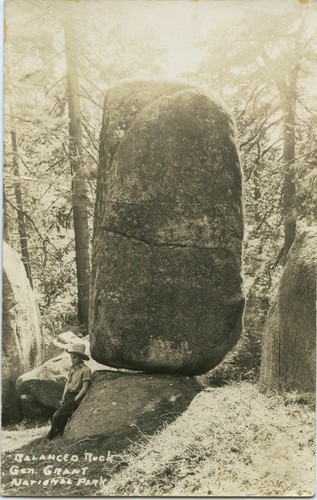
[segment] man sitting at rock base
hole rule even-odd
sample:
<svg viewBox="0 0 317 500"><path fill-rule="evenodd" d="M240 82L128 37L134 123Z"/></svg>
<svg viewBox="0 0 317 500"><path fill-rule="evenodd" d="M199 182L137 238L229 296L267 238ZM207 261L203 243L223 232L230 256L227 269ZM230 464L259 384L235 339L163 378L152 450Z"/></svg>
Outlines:
<svg viewBox="0 0 317 500"><path fill-rule="evenodd" d="M51 440L58 436L63 434L64 429L67 423L85 395L89 386L91 378L91 371L89 367L85 365L84 360L88 360L89 356L85 354L85 344L74 344L71 348L67 350L71 357L72 365L69 372L69 376L65 386L62 398L60 402L61 406L53 415L52 424L51 428L46 437L47 439Z"/></svg>

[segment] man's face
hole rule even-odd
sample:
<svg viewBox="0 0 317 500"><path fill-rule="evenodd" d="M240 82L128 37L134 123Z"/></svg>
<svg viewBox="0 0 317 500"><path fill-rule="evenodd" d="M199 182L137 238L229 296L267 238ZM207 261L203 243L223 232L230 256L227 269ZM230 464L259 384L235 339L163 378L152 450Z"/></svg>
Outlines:
<svg viewBox="0 0 317 500"><path fill-rule="evenodd" d="M74 353L70 354L72 365L75 366L79 365L82 361L81 357L76 354L72 354Z"/></svg>

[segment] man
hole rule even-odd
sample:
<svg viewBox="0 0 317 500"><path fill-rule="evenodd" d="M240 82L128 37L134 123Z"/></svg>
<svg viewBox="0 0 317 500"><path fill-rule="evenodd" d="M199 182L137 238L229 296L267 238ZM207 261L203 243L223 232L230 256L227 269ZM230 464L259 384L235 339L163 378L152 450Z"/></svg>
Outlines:
<svg viewBox="0 0 317 500"><path fill-rule="evenodd" d="M51 440L59 435L63 434L64 429L68 421L81 402L87 391L91 380L91 370L83 361L90 359L85 353L85 344L76 344L66 351L70 354L72 365L69 372L69 376L65 386L62 398L60 402L61 406L53 415L52 424L51 428L46 438Z"/></svg>

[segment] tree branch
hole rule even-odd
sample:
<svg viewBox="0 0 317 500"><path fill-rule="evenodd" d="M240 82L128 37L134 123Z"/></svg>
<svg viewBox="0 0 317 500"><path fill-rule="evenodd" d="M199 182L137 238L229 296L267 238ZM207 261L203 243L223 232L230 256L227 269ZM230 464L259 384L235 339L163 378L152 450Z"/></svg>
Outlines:
<svg viewBox="0 0 317 500"><path fill-rule="evenodd" d="M36 225L33 220L28 214L28 213L14 205L8 198L6 198L6 202L15 210L18 212L23 214L27 220L31 223L35 230L38 235L43 242L44 240L44 239Z"/></svg>
<svg viewBox="0 0 317 500"><path fill-rule="evenodd" d="M82 97L90 101L99 108L102 109L103 109L103 106L102 106L93 99L89 94L84 87L80 85L80 88L84 91L86 95L80 94L80 97Z"/></svg>

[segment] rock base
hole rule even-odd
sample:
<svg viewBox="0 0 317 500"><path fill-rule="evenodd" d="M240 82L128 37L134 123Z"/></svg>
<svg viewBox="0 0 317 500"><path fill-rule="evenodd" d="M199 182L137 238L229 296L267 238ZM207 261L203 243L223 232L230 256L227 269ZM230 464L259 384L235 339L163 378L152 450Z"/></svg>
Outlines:
<svg viewBox="0 0 317 500"><path fill-rule="evenodd" d="M162 375L136 374L126 373L116 373L109 371L98 371L93 374L92 383L86 396L65 430L64 436L70 440L80 440L97 436L101 436L120 441L132 435L151 434L165 423L175 419L185 410L202 387L195 379L189 377Z"/></svg>

